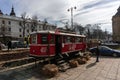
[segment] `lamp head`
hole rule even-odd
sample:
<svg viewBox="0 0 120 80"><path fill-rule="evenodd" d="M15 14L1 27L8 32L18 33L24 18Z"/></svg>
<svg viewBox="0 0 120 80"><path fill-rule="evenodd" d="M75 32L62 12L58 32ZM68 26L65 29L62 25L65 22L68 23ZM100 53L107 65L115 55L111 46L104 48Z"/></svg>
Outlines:
<svg viewBox="0 0 120 80"><path fill-rule="evenodd" d="M76 6L73 8L76 9Z"/></svg>
<svg viewBox="0 0 120 80"><path fill-rule="evenodd" d="M71 11L69 9L66 11Z"/></svg>

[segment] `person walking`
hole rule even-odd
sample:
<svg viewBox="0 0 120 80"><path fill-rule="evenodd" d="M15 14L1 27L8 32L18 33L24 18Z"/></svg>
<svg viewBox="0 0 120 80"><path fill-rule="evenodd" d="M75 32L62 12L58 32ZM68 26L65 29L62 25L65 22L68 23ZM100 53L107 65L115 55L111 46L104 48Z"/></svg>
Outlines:
<svg viewBox="0 0 120 80"><path fill-rule="evenodd" d="M99 62L99 54L100 56L99 46L97 44L96 53L96 62Z"/></svg>
<svg viewBox="0 0 120 80"><path fill-rule="evenodd" d="M12 43L9 39L7 46L8 44L8 52L10 48L12 51Z"/></svg>
<svg viewBox="0 0 120 80"><path fill-rule="evenodd" d="M2 50L2 43L0 41L0 50Z"/></svg>

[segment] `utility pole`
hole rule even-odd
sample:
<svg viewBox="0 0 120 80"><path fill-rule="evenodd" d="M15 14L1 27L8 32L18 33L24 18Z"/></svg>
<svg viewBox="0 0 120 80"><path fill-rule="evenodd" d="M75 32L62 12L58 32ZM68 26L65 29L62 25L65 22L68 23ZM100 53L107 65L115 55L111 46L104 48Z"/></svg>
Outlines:
<svg viewBox="0 0 120 80"><path fill-rule="evenodd" d="M73 9L76 9L76 7L72 7L68 9L68 12L71 11L71 30L73 30L74 29L73 24Z"/></svg>

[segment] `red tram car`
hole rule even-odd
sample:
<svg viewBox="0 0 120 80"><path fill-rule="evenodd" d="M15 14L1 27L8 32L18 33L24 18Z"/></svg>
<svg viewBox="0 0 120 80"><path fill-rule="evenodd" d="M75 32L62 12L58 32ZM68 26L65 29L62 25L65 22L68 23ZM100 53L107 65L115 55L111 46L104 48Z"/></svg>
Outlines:
<svg viewBox="0 0 120 80"><path fill-rule="evenodd" d="M47 57L54 56L58 54L63 54L76 52L83 51L86 49L86 45L85 40L86 37L84 35L80 35L69 33L62 32L48 31L40 31L36 32L32 32L30 35L30 56L39 57Z"/></svg>

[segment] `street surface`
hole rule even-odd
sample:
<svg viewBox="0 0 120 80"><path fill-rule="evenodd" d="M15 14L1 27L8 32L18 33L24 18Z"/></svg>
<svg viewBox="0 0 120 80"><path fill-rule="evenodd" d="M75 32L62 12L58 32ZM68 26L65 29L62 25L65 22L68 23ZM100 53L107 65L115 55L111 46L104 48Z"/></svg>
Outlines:
<svg viewBox="0 0 120 80"><path fill-rule="evenodd" d="M42 73L40 69L40 67L36 66L38 67L32 66L35 68L27 68L19 69L11 71L5 72L0 73L0 80L120 80L120 58L108 57L102 57L100 58L100 62L96 63L95 62L95 58L93 57L92 59L87 62L88 63L84 65L80 65L76 68L73 68L69 69L65 72L59 72L55 77L51 78L46 77L42 75Z"/></svg>

